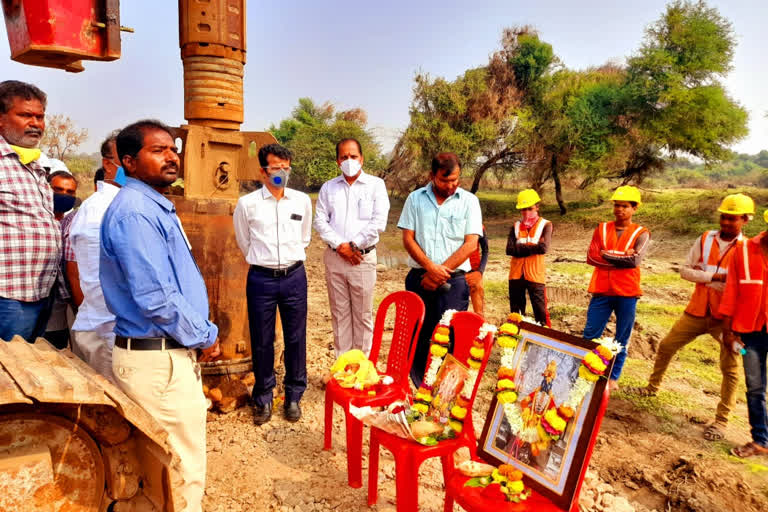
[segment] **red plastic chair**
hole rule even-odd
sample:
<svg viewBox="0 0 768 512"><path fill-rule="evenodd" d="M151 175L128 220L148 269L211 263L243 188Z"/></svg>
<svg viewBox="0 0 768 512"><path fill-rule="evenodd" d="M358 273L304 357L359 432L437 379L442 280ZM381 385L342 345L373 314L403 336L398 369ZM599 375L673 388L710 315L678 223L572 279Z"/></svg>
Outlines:
<svg viewBox="0 0 768 512"><path fill-rule="evenodd" d="M426 459L439 456L441 459L444 479L447 484L454 471L453 453L465 445L475 457L477 443L472 420L472 406L491 352L493 335L489 334L484 341L485 353L471 397L462 432L454 439L441 441L436 446L426 446L385 432L372 426L369 451L368 506L376 504L378 488L379 446L384 446L394 455L396 471L397 512L414 512L418 510L418 476L420 466ZM473 342L484 319L473 312L457 312L453 318L452 324L454 335L454 357L465 363L468 358Z"/></svg>
<svg viewBox="0 0 768 512"><path fill-rule="evenodd" d="M425 307L421 299L417 294L407 291L398 291L387 296L379 306L376 317L372 345L369 360L377 363L381 345L385 320L389 309L393 304L396 309L394 330L387 361L385 374L393 378L394 382L388 386L377 385L375 397L369 396L367 391L360 391L341 387L333 378L327 383L325 401L324 450L330 450L332 446L332 431L334 402L342 406L346 417L346 429L348 484L354 488L362 488L362 451L363 423L349 413L350 402L358 407L386 405L398 399L408 399L410 393L409 374L413 359L412 345L418 338L425 314Z"/></svg>
<svg viewBox="0 0 768 512"><path fill-rule="evenodd" d="M518 503L504 502L497 500L490 500L482 496L482 488L465 487L465 483L469 478L456 471L446 485L446 492L444 504L444 512L453 512L455 500L466 512L484 512L490 510L497 512L567 512L579 512L579 492L583 483L600 427L608 402L610 391L606 386L598 412L588 447L582 462L581 471L577 485L577 491L572 501L569 509L563 509L534 490L528 500Z"/></svg>

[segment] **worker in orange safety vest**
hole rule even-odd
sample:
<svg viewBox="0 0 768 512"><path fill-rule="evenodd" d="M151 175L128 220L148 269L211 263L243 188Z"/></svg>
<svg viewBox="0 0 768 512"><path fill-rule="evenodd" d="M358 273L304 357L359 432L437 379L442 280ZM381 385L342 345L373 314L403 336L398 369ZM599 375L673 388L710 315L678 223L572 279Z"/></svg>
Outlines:
<svg viewBox="0 0 768 512"><path fill-rule="evenodd" d="M612 196L614 221L599 224L594 233L587 255L587 263L595 267L588 290L592 295L587 312L587 317L583 337L590 340L601 337L611 314L615 312L616 320L615 340L624 348L616 355L609 381L610 390L618 389L618 381L626 358L628 346L635 318L637 301L642 294L640 286L640 264L650 242L650 234L647 229L632 222L632 218L641 203L640 191L634 186L619 186Z"/></svg>
<svg viewBox="0 0 768 512"><path fill-rule="evenodd" d="M723 335L724 343L742 354L745 378L748 415L751 428L752 441L744 445L732 448L731 453L739 457L747 457L757 455L768 455L768 412L766 408L766 382L768 371L765 360L768 356L768 335L765 330L768 319L768 288L764 285L768 279L768 232L764 231L753 238L739 242L734 250L719 311L723 317ZM768 223L768 211L763 217Z"/></svg>
<svg viewBox="0 0 768 512"><path fill-rule="evenodd" d="M518 194L516 208L521 211L522 219L515 222L509 233L506 249L506 255L511 256L509 278L508 277L510 312L525 314L526 304L525 294L528 293L536 322L542 325L551 326L549 314L547 309L545 255L550 245L553 228L552 223L540 216L539 211L541 199L534 189L525 189Z"/></svg>
<svg viewBox="0 0 768 512"><path fill-rule="evenodd" d="M754 200L744 194L732 194L724 198L718 210L720 214L720 230L706 231L698 238L689 251L687 261L680 271L681 277L696 284L693 294L685 311L659 345L648 386L639 388L627 388L626 392L646 396L655 396L671 360L678 351L701 335L709 334L720 344L720 369L722 374L721 397L716 410L715 421L704 430L704 437L712 442L723 438L730 413L735 404L738 381L738 354L722 341L722 315L718 312L735 245L742 239L742 228L755 212Z"/></svg>

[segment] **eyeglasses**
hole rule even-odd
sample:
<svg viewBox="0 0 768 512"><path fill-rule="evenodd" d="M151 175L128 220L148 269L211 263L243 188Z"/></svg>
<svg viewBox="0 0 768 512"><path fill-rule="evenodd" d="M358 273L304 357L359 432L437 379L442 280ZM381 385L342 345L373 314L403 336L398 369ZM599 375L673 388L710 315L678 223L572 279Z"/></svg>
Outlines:
<svg viewBox="0 0 768 512"><path fill-rule="evenodd" d="M270 174L272 174L281 171L281 170L289 173L292 171L292 167L288 166L290 167L266 167L265 170Z"/></svg>

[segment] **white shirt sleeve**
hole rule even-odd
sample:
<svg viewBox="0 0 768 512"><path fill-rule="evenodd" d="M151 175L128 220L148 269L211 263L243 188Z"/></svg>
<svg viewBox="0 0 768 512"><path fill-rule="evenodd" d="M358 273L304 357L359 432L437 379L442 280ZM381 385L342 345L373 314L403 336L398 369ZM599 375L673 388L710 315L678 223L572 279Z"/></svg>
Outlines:
<svg viewBox="0 0 768 512"><path fill-rule="evenodd" d="M234 230L237 243L241 251L247 259L250 247L250 230L248 221L246 208L243 204L242 197L237 204L233 216Z"/></svg>
<svg viewBox="0 0 768 512"><path fill-rule="evenodd" d="M304 196L305 200L304 217L302 223L302 242L304 250L309 245L311 240L312 224L312 205L311 200L309 196L305 194Z"/></svg>
<svg viewBox="0 0 768 512"><path fill-rule="evenodd" d="M376 180L376 185L374 189L374 201L371 218L364 228L354 236L352 241L360 248L363 249L370 247L378 237L378 233L385 231L390 207L390 204L385 183L381 180Z"/></svg>
<svg viewBox="0 0 768 512"><path fill-rule="evenodd" d="M328 195L330 181L326 183L321 187L316 204L316 214L314 222L314 227L324 242L335 249L341 244L347 242L330 226L331 207Z"/></svg>
<svg viewBox="0 0 768 512"><path fill-rule="evenodd" d="M701 239L699 236L689 251L686 261L680 270L680 276L684 279L694 283L711 283L714 273L697 268L701 257Z"/></svg>

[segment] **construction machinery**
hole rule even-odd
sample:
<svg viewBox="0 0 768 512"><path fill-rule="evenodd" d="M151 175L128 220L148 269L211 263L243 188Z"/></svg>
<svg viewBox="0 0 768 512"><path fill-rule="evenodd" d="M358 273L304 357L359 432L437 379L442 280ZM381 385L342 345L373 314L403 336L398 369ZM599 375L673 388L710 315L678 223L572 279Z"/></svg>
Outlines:
<svg viewBox="0 0 768 512"><path fill-rule="evenodd" d="M0 472L5 476L0 484L0 510L108 510L178 510L180 505L173 492L175 474L173 458L161 427L136 404L66 350L58 353L42 339L31 345L20 339L0 345ZM248 267L235 241L232 216L243 182L258 180L256 153L261 146L276 141L268 132L240 132L243 116L243 80L246 57L245 0L179 0L179 43L184 72L184 115L188 123L175 129L181 157L183 185L181 192L168 197L174 202L207 286L212 321L218 325L222 355L216 362L204 363L205 391L221 409L229 410L243 403L252 384L248 322L244 289ZM119 0L1 0L13 61L82 73L84 60L109 61L121 57L121 33L134 30L120 25Z"/></svg>
<svg viewBox="0 0 768 512"><path fill-rule="evenodd" d="M173 491L181 481L177 458L169 447L165 430L146 412L116 387L67 350L59 351L42 338L32 344L18 337L9 342L0 341L0 487L0 511L78 511L82 512L177 511L184 509L184 499Z"/></svg>
<svg viewBox="0 0 768 512"><path fill-rule="evenodd" d="M243 182L258 180L257 150L263 145L277 141L267 132L239 132L244 117L243 80L246 57L246 33L245 0L179 0L179 43L184 72L184 115L188 123L176 129L182 164L183 188L175 187L172 199L189 238L193 253L207 285L212 321L218 325L222 356L215 362L202 364L207 388L224 390L223 401L216 403L226 411L242 404L247 396L248 373L251 368L250 340L244 287L248 266L240 252L234 236L232 216ZM83 60L109 61L121 56L121 32L134 30L120 25L119 0L2 0L12 59L23 63L80 72L84 69Z"/></svg>

